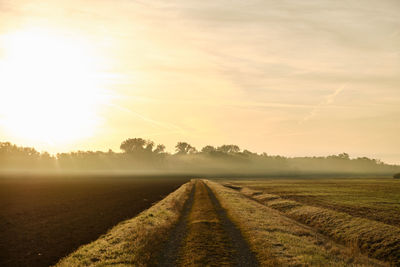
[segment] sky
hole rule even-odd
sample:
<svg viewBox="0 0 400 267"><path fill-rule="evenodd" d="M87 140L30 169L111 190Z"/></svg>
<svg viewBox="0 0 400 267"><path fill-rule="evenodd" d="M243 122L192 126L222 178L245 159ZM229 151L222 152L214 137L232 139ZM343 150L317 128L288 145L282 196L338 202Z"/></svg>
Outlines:
<svg viewBox="0 0 400 267"><path fill-rule="evenodd" d="M352 157L365 156L380 159L386 162L400 164L400 2L396 0L367 0L327 1L323 0L241 1L232 0L210 1L174 0L166 1L100 0L95 1L61 0L0 0L0 140L33 147L53 153L74 150L118 150L121 142L127 138L140 137L164 144L171 153L177 141L185 141L199 148L208 145L235 144L254 152L288 156L323 156L347 152Z"/></svg>

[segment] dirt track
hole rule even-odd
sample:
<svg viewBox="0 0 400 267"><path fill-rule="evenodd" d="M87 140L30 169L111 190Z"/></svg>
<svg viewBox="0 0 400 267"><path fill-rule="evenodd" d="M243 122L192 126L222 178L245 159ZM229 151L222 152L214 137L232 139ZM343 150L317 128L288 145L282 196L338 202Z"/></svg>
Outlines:
<svg viewBox="0 0 400 267"><path fill-rule="evenodd" d="M185 205L180 221L171 232L169 239L160 253L160 257L158 263L159 266L258 266L256 259L243 238L240 232L229 219L225 211L220 205L212 191L201 181L197 181L192 192L190 197Z"/></svg>

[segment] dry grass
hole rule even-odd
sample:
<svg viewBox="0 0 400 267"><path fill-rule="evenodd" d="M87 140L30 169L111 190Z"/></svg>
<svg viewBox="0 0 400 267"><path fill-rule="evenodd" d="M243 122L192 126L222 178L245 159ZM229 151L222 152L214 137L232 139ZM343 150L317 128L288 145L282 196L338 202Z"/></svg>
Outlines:
<svg viewBox="0 0 400 267"><path fill-rule="evenodd" d="M248 241L252 250L256 255L258 260L262 266L305 266L309 265L318 266L384 266L385 264L368 258L350 249L339 245L318 234L312 229L284 216L275 210L250 199L237 191L223 186L214 182L206 181L212 189L232 220L238 225L244 236ZM266 196L266 198L276 199L276 196ZM256 195L260 196L259 192L252 192Z"/></svg>
<svg viewBox="0 0 400 267"><path fill-rule="evenodd" d="M141 213L135 218L122 222L113 228L106 234L102 236L97 240L81 247L70 255L62 259L56 266L86 266L123 265L146 266L151 265L156 258L155 256L162 243L168 236L168 232L179 219L180 212L186 200L193 185L193 181L185 184L162 200L147 210Z"/></svg>
<svg viewBox="0 0 400 267"><path fill-rule="evenodd" d="M308 225L316 229L320 232L348 246L354 251L360 251L367 254L372 257L390 262L396 265L400 265L400 229L397 227L365 218L355 217L343 212L307 205L291 200L280 198L279 196L266 193L262 193L258 190L252 190L248 188L241 188L240 192L247 196L252 198L267 206L278 210L291 218Z"/></svg>
<svg viewBox="0 0 400 267"><path fill-rule="evenodd" d="M307 205L320 207L347 213L352 216L361 217L371 220L379 221L394 226L400 227L400 181L395 179L380 178L294 178L278 179L266 178L267 179L243 180L231 180L229 185L240 188L247 187L259 192L277 195L281 198L293 200Z"/></svg>

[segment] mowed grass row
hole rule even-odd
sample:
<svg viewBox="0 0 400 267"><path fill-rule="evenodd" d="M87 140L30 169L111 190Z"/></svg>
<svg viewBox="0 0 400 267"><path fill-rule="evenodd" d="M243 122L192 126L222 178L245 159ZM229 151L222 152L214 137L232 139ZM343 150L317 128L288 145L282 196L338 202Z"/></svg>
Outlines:
<svg viewBox="0 0 400 267"><path fill-rule="evenodd" d="M294 200L307 205L316 206L347 213L353 216L362 217L373 220L400 227L400 180L389 178L310 178L306 179L302 178L280 178L276 179L270 178L268 179L241 180L229 181L236 185L247 187L256 190L260 190L267 193L278 195L282 198Z"/></svg>
<svg viewBox="0 0 400 267"><path fill-rule="evenodd" d="M283 215L277 211L255 201L250 199L241 193L233 189L225 187L220 184L206 180L207 185L211 188L216 195L222 206L227 212L231 220L240 228L261 266L297 266L302 265L325 266L385 266L386 264L376 260L370 259L349 248L339 245L319 234L311 228L303 225Z"/></svg>
<svg viewBox="0 0 400 267"><path fill-rule="evenodd" d="M134 218L124 221L112 228L109 232L93 242L86 245L82 246L73 253L59 261L55 266L99 266L112 265L147 266L155 264L156 256L160 248L167 238L169 231L178 220L182 209L193 187L193 180L183 185L165 198L150 208L144 211Z"/></svg>
<svg viewBox="0 0 400 267"><path fill-rule="evenodd" d="M320 207L312 206L296 201L280 197L279 195L266 193L262 190L256 190L229 184L225 186L236 188L244 195L253 199L269 207L277 210L287 216L295 220L313 227L321 233L332 238L349 247L354 251L358 250L363 253L375 258L386 261L398 266L400 265L400 228L377 221L372 220L365 218L353 216L347 213ZM256 188L262 188L259 183Z"/></svg>

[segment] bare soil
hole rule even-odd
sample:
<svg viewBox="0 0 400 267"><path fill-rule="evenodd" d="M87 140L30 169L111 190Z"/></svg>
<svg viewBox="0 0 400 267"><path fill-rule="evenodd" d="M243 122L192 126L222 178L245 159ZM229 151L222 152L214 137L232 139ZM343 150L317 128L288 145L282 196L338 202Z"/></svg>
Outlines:
<svg viewBox="0 0 400 267"><path fill-rule="evenodd" d="M0 266L50 266L79 247L96 239L110 228L121 221L133 217L156 202L160 200L183 184L187 179L160 178L116 177L0 177Z"/></svg>

